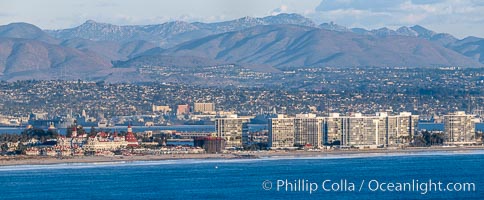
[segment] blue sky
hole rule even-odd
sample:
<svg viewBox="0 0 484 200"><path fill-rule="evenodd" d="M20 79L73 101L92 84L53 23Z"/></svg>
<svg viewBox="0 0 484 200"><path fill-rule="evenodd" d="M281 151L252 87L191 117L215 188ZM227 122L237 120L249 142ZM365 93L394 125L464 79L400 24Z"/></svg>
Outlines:
<svg viewBox="0 0 484 200"><path fill-rule="evenodd" d="M225 0L141 0L134 1L122 0L81 0L77 1L63 0L0 0L0 24L7 24L13 22L28 22L45 29L55 29L73 27L78 25L89 19L121 25L136 24L156 24L174 20L213 22L235 19L246 16L259 17L281 13L297 13L305 16L319 23L331 21L349 27L361 27L369 29L384 27L384 26L395 29L401 26L421 25L438 32L445 32L450 33L460 38L470 35L484 37L484 1L480 0L245 0L241 1Z"/></svg>

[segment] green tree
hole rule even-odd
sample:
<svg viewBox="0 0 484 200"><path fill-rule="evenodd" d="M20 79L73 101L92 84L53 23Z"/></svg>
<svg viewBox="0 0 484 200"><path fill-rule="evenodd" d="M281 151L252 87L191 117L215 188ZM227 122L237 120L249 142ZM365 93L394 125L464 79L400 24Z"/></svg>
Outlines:
<svg viewBox="0 0 484 200"><path fill-rule="evenodd" d="M86 133L85 129L81 126L79 126L77 130L77 134L79 135L86 134Z"/></svg>
<svg viewBox="0 0 484 200"><path fill-rule="evenodd" d="M49 139L53 139L58 137L59 134L58 133L56 129L49 129L46 133L46 137Z"/></svg>
<svg viewBox="0 0 484 200"><path fill-rule="evenodd" d="M0 147L2 152L7 152L8 151L8 147L7 143L3 143Z"/></svg>
<svg viewBox="0 0 484 200"><path fill-rule="evenodd" d="M91 137L91 136L95 136L97 132L97 131L93 125L90 130L90 132L88 136Z"/></svg>
<svg viewBox="0 0 484 200"><path fill-rule="evenodd" d="M426 146L432 145L431 144L431 136L430 132L426 131L422 132L422 138L425 145Z"/></svg>
<svg viewBox="0 0 484 200"><path fill-rule="evenodd" d="M18 148L17 146L16 154L25 154L25 152L27 148L27 146L22 144L23 143L19 143Z"/></svg>
<svg viewBox="0 0 484 200"><path fill-rule="evenodd" d="M76 125L75 124L71 125L71 126L67 128L66 137L72 137L72 133L74 129L75 127L76 129Z"/></svg>

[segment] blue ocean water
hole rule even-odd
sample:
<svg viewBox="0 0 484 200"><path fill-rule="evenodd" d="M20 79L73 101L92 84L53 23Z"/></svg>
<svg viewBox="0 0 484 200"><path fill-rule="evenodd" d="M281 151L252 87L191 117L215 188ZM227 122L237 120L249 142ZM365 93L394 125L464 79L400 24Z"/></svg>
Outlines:
<svg viewBox="0 0 484 200"><path fill-rule="evenodd" d="M248 160L176 160L117 163L72 164L37 166L14 166L0 167L0 199L337 199L484 199L484 193L484 151L476 151L471 153L460 154L435 152L412 155L376 154L365 157L344 156L313 158L275 158ZM430 181L448 183L475 183L475 191L469 192L430 191L424 194L420 191L391 192L371 191L367 185L372 179L382 183L392 183L417 181L421 183ZM331 183L341 183L340 188L347 188L342 180L356 183L356 191L323 191L321 183L326 180L331 180ZM277 190L277 186L286 180L290 183L300 181L319 184L318 190L310 193L293 185L293 191L282 186ZM365 180L361 192L359 184ZM326 189L331 188L332 184L328 184Z"/></svg>

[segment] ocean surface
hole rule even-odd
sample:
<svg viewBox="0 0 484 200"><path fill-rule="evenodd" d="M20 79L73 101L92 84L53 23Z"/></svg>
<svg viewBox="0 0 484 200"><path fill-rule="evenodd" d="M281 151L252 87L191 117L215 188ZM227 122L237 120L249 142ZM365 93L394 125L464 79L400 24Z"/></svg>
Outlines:
<svg viewBox="0 0 484 200"><path fill-rule="evenodd" d="M39 166L32 165L0 167L0 199L484 199L484 151L473 151L465 153L425 152L408 155L390 154L345 155L314 158L268 158L248 160L178 160L77 164L63 164ZM424 190L423 184L439 183L459 183L462 189L464 183L473 183L475 187L474 191L434 191ZM419 191L388 191L388 184L411 183L419 183ZM297 182L306 184L308 186L297 186ZM314 190L309 191L309 185L313 185ZM350 182L356 185L352 191ZM382 186L385 191L374 188Z"/></svg>

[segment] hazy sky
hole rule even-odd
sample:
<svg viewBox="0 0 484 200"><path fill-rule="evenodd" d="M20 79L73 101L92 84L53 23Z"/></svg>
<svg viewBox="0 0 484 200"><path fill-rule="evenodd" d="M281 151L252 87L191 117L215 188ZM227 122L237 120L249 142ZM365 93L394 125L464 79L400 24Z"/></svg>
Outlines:
<svg viewBox="0 0 484 200"><path fill-rule="evenodd" d="M134 24L156 24L174 20L213 22L234 19L246 16L259 17L281 13L299 13L319 23L332 21L338 24L350 27L361 27L371 29L385 26L394 29L404 25L409 26L418 24L438 32L445 32L450 33L460 38L470 35L484 37L484 0L242 0L238 1L232 0L76 0L0 0L0 24L7 24L13 22L26 22L34 24L44 29L57 29L78 26L88 19L121 25Z"/></svg>

